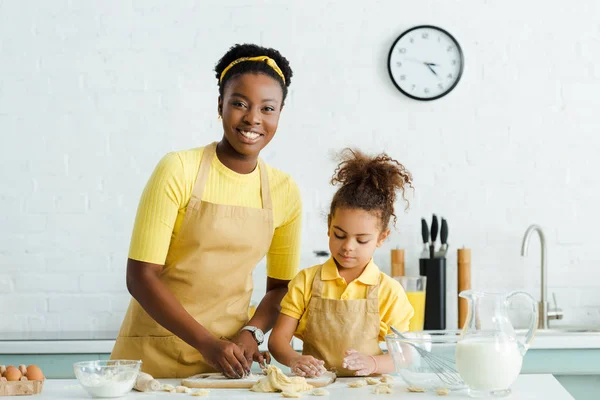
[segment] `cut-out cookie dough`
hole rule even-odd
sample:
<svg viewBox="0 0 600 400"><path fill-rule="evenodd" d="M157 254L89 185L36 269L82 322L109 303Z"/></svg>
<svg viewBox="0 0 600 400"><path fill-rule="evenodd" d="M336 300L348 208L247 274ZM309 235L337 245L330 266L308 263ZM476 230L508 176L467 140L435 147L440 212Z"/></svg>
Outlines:
<svg viewBox="0 0 600 400"><path fill-rule="evenodd" d="M325 396L329 395L329 391L326 390L321 388L315 388L317 389L312 389L314 390L310 393L314 396Z"/></svg>
<svg viewBox="0 0 600 400"><path fill-rule="evenodd" d="M283 397L286 398L299 398L301 397L300 393L295 392L291 392L283 391L282 394Z"/></svg>
<svg viewBox="0 0 600 400"><path fill-rule="evenodd" d="M374 387L372 392L375 394L392 394L393 392L391 385L389 384L383 383L385 384L379 384Z"/></svg>
<svg viewBox="0 0 600 400"><path fill-rule="evenodd" d="M440 396L448 395L449 393L449 389L445 388L439 388L435 390L435 393Z"/></svg>
<svg viewBox="0 0 600 400"><path fill-rule="evenodd" d="M382 383L389 383L394 382L394 377L393 377L390 375L382 375L382 377L380 381Z"/></svg>
<svg viewBox="0 0 600 400"><path fill-rule="evenodd" d="M296 393L310 390L314 387L307 383L305 378L296 376L292 377L286 376L277 366L269 365L265 371L266 375L250 388L251 391L264 393L269 392L279 392Z"/></svg>
<svg viewBox="0 0 600 400"><path fill-rule="evenodd" d="M359 388L363 387L367 385L367 381L365 379L361 379L361 380L354 381L349 383L348 386L352 388Z"/></svg>
<svg viewBox="0 0 600 400"><path fill-rule="evenodd" d="M205 389L201 389L197 391L192 393L191 396L200 397L208 396L210 392L209 390Z"/></svg>
<svg viewBox="0 0 600 400"><path fill-rule="evenodd" d="M427 391L423 388L412 386L408 386L407 389L409 392L422 393L426 392Z"/></svg>
<svg viewBox="0 0 600 400"><path fill-rule="evenodd" d="M183 386L176 386L175 389L176 393L191 393L191 389L187 387Z"/></svg>
<svg viewBox="0 0 600 400"><path fill-rule="evenodd" d="M176 388L173 385L169 384L163 384L161 388L162 391L170 392L172 390Z"/></svg>
<svg viewBox="0 0 600 400"><path fill-rule="evenodd" d="M370 385L376 385L380 383L381 382L377 379L371 377L367 377L366 380L367 384Z"/></svg>

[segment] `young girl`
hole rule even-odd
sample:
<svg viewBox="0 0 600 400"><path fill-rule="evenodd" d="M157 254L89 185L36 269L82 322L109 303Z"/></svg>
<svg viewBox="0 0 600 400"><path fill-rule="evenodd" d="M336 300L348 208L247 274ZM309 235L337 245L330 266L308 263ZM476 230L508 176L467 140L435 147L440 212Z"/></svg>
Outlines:
<svg viewBox="0 0 600 400"><path fill-rule="evenodd" d="M412 187L412 176L403 165L385 154L369 157L358 151L347 149L341 153L341 160L330 183L341 185L333 198L328 217L329 248L332 256L327 262L301 271L290 283L288 292L281 303L281 311L269 340L269 349L276 360L287 366L298 376L319 376L325 369L334 371L340 376L365 375L394 372L392 356L382 354L379 345L392 326L402 331L407 331L413 310L399 282L382 273L372 259L375 249L381 246L390 233L388 226L391 216L395 223L394 205L397 190L401 191L403 200L406 186ZM295 352L289 344L293 335L304 341L302 355Z"/></svg>

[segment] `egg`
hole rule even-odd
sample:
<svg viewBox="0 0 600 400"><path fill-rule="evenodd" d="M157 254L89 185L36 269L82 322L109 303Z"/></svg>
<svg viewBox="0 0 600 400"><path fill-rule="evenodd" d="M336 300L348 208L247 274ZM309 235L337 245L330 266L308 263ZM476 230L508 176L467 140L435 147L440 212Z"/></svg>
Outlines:
<svg viewBox="0 0 600 400"><path fill-rule="evenodd" d="M4 376L7 380L8 381L19 381L22 376L22 374L20 370L13 366L8 366L4 375Z"/></svg>
<svg viewBox="0 0 600 400"><path fill-rule="evenodd" d="M45 379L41 369L38 366L34 365L29 365L27 368L27 376L28 380L43 380Z"/></svg>

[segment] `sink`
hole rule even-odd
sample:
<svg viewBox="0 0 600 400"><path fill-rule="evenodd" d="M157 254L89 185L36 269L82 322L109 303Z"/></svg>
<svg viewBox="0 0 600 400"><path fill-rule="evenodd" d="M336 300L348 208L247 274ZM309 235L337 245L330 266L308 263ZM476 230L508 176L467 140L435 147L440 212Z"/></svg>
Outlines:
<svg viewBox="0 0 600 400"><path fill-rule="evenodd" d="M559 336L571 334L592 334L596 335L600 334L600 328L596 327L584 327L580 328L574 327L556 327L558 328L538 329L535 336ZM516 330L518 335L525 335L527 332L527 330L521 329Z"/></svg>

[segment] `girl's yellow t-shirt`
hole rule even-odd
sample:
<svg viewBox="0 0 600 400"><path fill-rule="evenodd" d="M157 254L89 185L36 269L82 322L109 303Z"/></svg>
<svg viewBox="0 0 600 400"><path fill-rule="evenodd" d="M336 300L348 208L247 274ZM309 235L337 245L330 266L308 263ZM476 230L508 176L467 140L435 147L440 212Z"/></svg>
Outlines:
<svg viewBox="0 0 600 400"><path fill-rule="evenodd" d="M288 284L288 292L281 302L281 313L289 316L299 321L296 331L294 335L302 340L307 320L307 308L312 296L312 286L315 275L322 265L321 278L323 282L323 289L322 298L345 300L366 299L369 285L375 285L379 279L380 284L378 292L380 323L379 341L385 341L385 335L391 333L390 325L403 332L409 329L409 322L413 315L414 311L400 283L378 269L376 264L371 260L361 275L349 284L340 275L334 260L330 257L324 264L314 266L303 270Z"/></svg>
<svg viewBox="0 0 600 400"><path fill-rule="evenodd" d="M143 192L139 203L130 245L129 258L145 262L164 265L172 241L178 234L189 202L199 169L204 147L169 153L158 163ZM273 205L274 231L273 239L267 255L267 276L283 280L291 280L298 271L300 256L301 222L302 206L300 193L297 185L289 175L266 165ZM263 207L260 192L260 167L248 174L239 174L229 169L214 156L202 200L214 203L259 208Z"/></svg>

